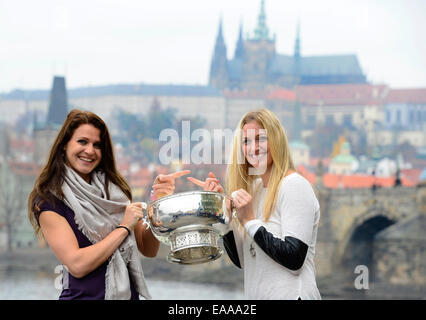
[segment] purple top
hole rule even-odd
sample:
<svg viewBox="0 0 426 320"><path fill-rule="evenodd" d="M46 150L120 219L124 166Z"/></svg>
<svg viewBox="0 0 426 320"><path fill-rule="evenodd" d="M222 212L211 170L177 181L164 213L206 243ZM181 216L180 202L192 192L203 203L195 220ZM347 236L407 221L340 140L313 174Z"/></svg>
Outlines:
<svg viewBox="0 0 426 320"><path fill-rule="evenodd" d="M108 260L97 268L82 278L74 278L68 271L68 286L64 287L59 298L61 300L71 300L75 299L88 300L104 300L105 296L105 278ZM78 242L80 248L83 248L92 245L88 238L79 230L74 218L75 214L64 202L56 198L54 205L44 202L40 207L40 211L34 213L38 223L40 214L44 211L52 211L64 217L72 228ZM135 289L133 281L130 281L131 293L131 300L138 300L139 296ZM129 277L131 279L130 274Z"/></svg>

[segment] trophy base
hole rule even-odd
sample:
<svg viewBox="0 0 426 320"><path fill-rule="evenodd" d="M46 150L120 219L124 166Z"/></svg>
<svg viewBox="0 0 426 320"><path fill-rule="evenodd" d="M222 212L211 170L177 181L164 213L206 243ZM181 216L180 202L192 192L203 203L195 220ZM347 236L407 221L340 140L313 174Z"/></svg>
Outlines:
<svg viewBox="0 0 426 320"><path fill-rule="evenodd" d="M207 226L203 225L193 225L186 227L182 227L175 230L170 236L171 251L166 259L170 262L181 264L199 264L216 260L223 254L223 250L219 248L217 241L219 236L217 233Z"/></svg>
<svg viewBox="0 0 426 320"><path fill-rule="evenodd" d="M195 248L190 248L184 249L174 252L170 252L167 258L168 261L172 263L191 265L200 264L216 260L223 254L223 250L219 248L211 247L197 247Z"/></svg>

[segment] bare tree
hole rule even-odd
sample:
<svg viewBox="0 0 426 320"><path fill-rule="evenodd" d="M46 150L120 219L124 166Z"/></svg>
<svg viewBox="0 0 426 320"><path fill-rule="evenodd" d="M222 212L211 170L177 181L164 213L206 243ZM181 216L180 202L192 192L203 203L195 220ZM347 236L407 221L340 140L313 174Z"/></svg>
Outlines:
<svg viewBox="0 0 426 320"><path fill-rule="evenodd" d="M12 159L10 159L10 150L4 150L6 151L0 159L0 226L6 230L6 243L8 252L12 250L12 239L14 228L22 219L22 211L26 206L24 184L21 180L18 175L14 173L11 167Z"/></svg>

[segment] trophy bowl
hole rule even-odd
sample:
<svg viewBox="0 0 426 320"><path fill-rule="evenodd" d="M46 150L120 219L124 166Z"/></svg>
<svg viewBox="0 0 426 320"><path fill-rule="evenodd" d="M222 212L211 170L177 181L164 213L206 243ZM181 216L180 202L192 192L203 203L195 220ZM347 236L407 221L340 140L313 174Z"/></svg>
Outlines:
<svg viewBox="0 0 426 320"><path fill-rule="evenodd" d="M155 237L161 242L171 247L167 259L169 262L181 264L198 264L215 260L221 256L223 251L218 244L218 240L229 230L229 225L225 210L225 195L220 193L208 191L189 191L166 196L153 202L147 206L149 224Z"/></svg>

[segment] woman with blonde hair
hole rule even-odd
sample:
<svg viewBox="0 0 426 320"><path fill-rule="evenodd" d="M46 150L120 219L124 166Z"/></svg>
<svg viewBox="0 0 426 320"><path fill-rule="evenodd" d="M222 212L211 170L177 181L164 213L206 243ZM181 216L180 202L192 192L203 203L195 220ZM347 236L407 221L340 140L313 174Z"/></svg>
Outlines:
<svg viewBox="0 0 426 320"><path fill-rule="evenodd" d="M234 142L226 178L227 193L232 195L236 216L232 217L232 230L224 236L224 246L233 263L238 267L244 269L244 282L245 294L248 299L322 299L316 284L314 259L317 231L320 215L319 204L311 186L307 180L296 172L291 157L288 142L283 128L277 117L268 109L263 109L246 113L239 122L234 138ZM209 184L205 183L205 190L224 191L217 181L212 181L211 175Z"/></svg>
<svg viewBox="0 0 426 320"><path fill-rule="evenodd" d="M52 146L48 160L36 180L28 201L29 218L37 234L43 236L52 250L65 267L63 278L63 288L59 299L139 299L140 295L147 299L151 298L146 285L138 251L148 257L155 257L159 248L159 242L141 220L143 216L142 204L132 202L132 194L129 186L116 167L110 135L107 127L103 120L93 113L74 109L70 111Z"/></svg>

